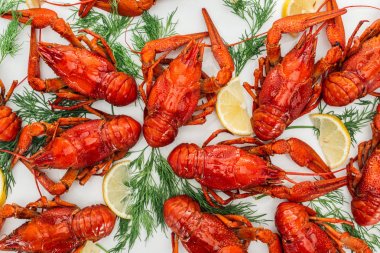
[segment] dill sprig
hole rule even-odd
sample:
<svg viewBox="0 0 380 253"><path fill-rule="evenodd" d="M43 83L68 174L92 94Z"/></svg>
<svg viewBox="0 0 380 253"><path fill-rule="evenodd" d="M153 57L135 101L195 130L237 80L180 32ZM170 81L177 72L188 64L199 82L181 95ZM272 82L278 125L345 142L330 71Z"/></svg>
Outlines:
<svg viewBox="0 0 380 253"><path fill-rule="evenodd" d="M137 158L132 161L130 165L130 179L126 184L130 190L129 196L130 198L127 213L132 216L131 220L120 219L117 232L115 237L118 243L110 252L120 252L127 246L131 249L138 238L139 240L144 230L146 234L145 240L151 237L159 226L165 232L165 226L163 214L163 204L169 198L181 194L186 194L198 201L204 211L208 212L224 214L237 214L244 215L252 221L262 223L267 221L261 218L265 215L259 215L252 211L253 205L242 203L237 205L231 204L223 208L216 208L210 207L204 198L202 191L191 185L188 181L180 179L175 175L167 161L161 154L159 149L147 147L142 150L136 152L140 152Z"/></svg>
<svg viewBox="0 0 380 253"><path fill-rule="evenodd" d="M5 188L7 196L8 194L13 186L14 186L15 182L12 171L10 167L10 164L12 157L9 153L0 152L0 167L5 177ZM16 140L9 142L0 142L0 149L11 151L15 149L17 142L17 137Z"/></svg>
<svg viewBox="0 0 380 253"><path fill-rule="evenodd" d="M354 104L358 106L352 106L344 109L343 113L337 114L333 111L329 111L325 112L327 106L320 104L318 108L319 113L324 113L334 115L341 119L350 134L352 143L354 144L358 142L355 137L357 133L361 132L361 129L367 124L372 121L376 113L376 107L380 100L379 98L376 98L372 100L360 100Z"/></svg>
<svg viewBox="0 0 380 253"><path fill-rule="evenodd" d="M100 35L105 38L110 47L114 54L116 61L116 67L119 71L127 73L137 78L141 77L139 74L140 66L134 62L130 53L121 43L117 41L131 24L133 19L130 17L124 17L119 15L114 11L109 14L105 14L92 10L86 17L79 19L74 18L77 14L78 10L74 8L72 16L68 19L76 19L72 26L74 30L89 29Z"/></svg>
<svg viewBox="0 0 380 253"><path fill-rule="evenodd" d="M148 41L154 40L174 35L176 34L175 29L178 21L174 21L174 17L177 9L169 13L165 21L157 16L153 15L148 12L144 12L141 17L141 20L138 21L136 25L132 30L132 38L133 46L135 50L141 50Z"/></svg>
<svg viewBox="0 0 380 253"><path fill-rule="evenodd" d="M325 195L312 201L308 202L308 206L315 210L319 217L337 218L354 222L354 227L344 224L343 225L331 224L335 229L340 228L344 231L349 233L353 236L361 239L365 241L373 250L380 249L380 239L377 235L380 231L380 225L371 226L367 227L359 226L355 223L351 213L344 211L347 209L348 203L345 199L342 190L336 190Z"/></svg>
<svg viewBox="0 0 380 253"><path fill-rule="evenodd" d="M233 47L230 47L230 53L234 61L236 70L236 77L240 74L244 67L250 59L261 54L262 53L265 40L264 36L253 38L272 15L275 2L272 0L266 0L262 1L258 0L239 0L235 1L227 0L223 0L225 5L231 9L232 13L236 14L245 21L248 26L248 30L245 30L243 34L240 38L244 42Z"/></svg>
<svg viewBox="0 0 380 253"><path fill-rule="evenodd" d="M21 44L17 42L17 37L21 32L26 25L19 25L18 18L18 14L16 12L12 12L12 20L4 31L0 36L0 63L9 55L13 57L21 48ZM13 0L5 1L5 0L0 2L0 15L5 13L16 9L21 2L21 0Z"/></svg>
<svg viewBox="0 0 380 253"><path fill-rule="evenodd" d="M42 94L37 92L33 90L29 90L25 89L22 94L16 92L11 100L19 109L17 112L18 116L21 117L24 122L29 123L41 121L48 122L56 122L59 118L70 117L82 117L86 115L86 111L82 109L72 110L52 110L50 105L54 98L48 99ZM75 104L75 101L66 101L61 105L68 106Z"/></svg>

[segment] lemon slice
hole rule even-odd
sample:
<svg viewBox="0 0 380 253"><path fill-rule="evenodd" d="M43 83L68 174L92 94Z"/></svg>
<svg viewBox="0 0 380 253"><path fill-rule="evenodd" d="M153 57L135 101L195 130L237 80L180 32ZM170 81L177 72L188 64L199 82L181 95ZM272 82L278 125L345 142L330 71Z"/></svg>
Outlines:
<svg viewBox="0 0 380 253"><path fill-rule="evenodd" d="M336 168L343 164L346 160L349 154L351 144L351 140L350 135L346 127L341 120L337 117L332 115L326 114L311 114L310 117L312 121L314 126L319 129L319 143L321 147L323 153L327 161L327 165L331 168Z"/></svg>
<svg viewBox="0 0 380 253"><path fill-rule="evenodd" d="M5 201L6 201L7 195L6 182L5 184L6 180L5 176L2 171L1 169L0 172L0 187L1 191L0 196L0 206L4 205Z"/></svg>
<svg viewBox="0 0 380 253"><path fill-rule="evenodd" d="M40 8L42 5L44 1L42 0L26 0L26 4L28 7L29 8Z"/></svg>
<svg viewBox="0 0 380 253"><path fill-rule="evenodd" d="M85 246L81 249L80 253L100 253L101 251L99 247L91 241L86 241Z"/></svg>
<svg viewBox="0 0 380 253"><path fill-rule="evenodd" d="M318 9L324 2L324 0L285 0L282 10L282 17L284 17L298 14L309 13L315 13Z"/></svg>
<svg viewBox="0 0 380 253"><path fill-rule="evenodd" d="M253 132L249 116L247 112L247 108L245 99L243 93L243 89L241 85L238 76L229 82L227 86L226 86L220 90L217 97L216 110L219 119L223 126L227 129L234 134L239 135L251 135Z"/></svg>
<svg viewBox="0 0 380 253"><path fill-rule="evenodd" d="M124 161L114 165L110 170L105 176L103 180L102 191L103 189L103 197L106 204L116 215L122 218L127 219L131 218L128 212L129 203L130 197L130 188L126 185L129 180L129 172L128 172L130 161Z"/></svg>

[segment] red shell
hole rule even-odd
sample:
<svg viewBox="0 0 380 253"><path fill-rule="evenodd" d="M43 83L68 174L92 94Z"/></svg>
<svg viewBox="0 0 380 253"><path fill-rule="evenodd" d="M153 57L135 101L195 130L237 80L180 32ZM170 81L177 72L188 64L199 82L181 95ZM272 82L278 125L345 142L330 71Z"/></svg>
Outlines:
<svg viewBox="0 0 380 253"><path fill-rule="evenodd" d="M92 120L73 127L67 130L53 140L45 147L44 151L32 157L32 163L40 168L45 167L50 167L60 169L65 169L69 168L80 169L95 165L104 160L111 158L115 153L127 151L136 144L139 138L141 130L140 124L132 118L124 115L120 115L108 121L100 120Z"/></svg>
<svg viewBox="0 0 380 253"><path fill-rule="evenodd" d="M235 234L215 216L213 215L201 212L199 204L189 197L185 195L180 195L182 196L173 197L167 200L164 205L164 218L166 223L169 227L180 239L182 243L189 253L219 253L223 252L236 253L246 253L246 251Z"/></svg>
<svg viewBox="0 0 380 253"><path fill-rule="evenodd" d="M75 249L84 244L86 240L96 241L109 235L112 231L116 221L116 217L109 208L103 205L97 205L84 208L83 210L73 207L60 207L51 209L44 212L30 221L22 225L9 235L0 241L0 250L7 250L46 253L67 253L71 252Z"/></svg>
<svg viewBox="0 0 380 253"><path fill-rule="evenodd" d="M6 106L0 106L0 141L3 141L8 142L14 140L17 136L21 128L21 124L22 122L20 118L18 117L16 113L15 113L11 111L13 110Z"/></svg>
<svg viewBox="0 0 380 253"><path fill-rule="evenodd" d="M98 99L103 99L112 104L118 106L124 106L136 100L137 96L137 86L133 77L125 73L117 72L115 67L108 60L85 49L71 46L61 45L41 42L38 47L39 53L44 60L64 82L71 89L87 97Z"/></svg>

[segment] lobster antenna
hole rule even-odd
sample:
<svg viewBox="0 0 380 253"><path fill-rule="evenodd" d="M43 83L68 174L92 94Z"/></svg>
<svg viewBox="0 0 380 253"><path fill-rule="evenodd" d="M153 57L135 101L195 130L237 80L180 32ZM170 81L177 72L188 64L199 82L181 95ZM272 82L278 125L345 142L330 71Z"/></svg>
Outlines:
<svg viewBox="0 0 380 253"><path fill-rule="evenodd" d="M373 9L380 10L380 8L378 7L366 5L352 5L343 7L344 9L353 8L363 8L361 7L366 8L371 8Z"/></svg>
<svg viewBox="0 0 380 253"><path fill-rule="evenodd" d="M0 152L2 152L10 154L19 158L22 160L27 161L28 161L30 160L26 157L17 153L13 152L8 150L0 149Z"/></svg>
<svg viewBox="0 0 380 253"><path fill-rule="evenodd" d="M228 47L232 47L243 43L253 39L264 35L268 33L268 32L269 31L258 34L255 35L250 37L238 42L230 44L224 44Z"/></svg>
<svg viewBox="0 0 380 253"><path fill-rule="evenodd" d="M345 168L340 169L335 171L322 173L311 173L295 172L284 172L288 175L292 175L305 176L317 176L330 175L347 169Z"/></svg>
<svg viewBox="0 0 380 253"><path fill-rule="evenodd" d="M94 0L83 0L79 2L73 3L59 3L51 2L46 0L42 1L52 5L57 6L72 6L84 4L90 3L96 1Z"/></svg>

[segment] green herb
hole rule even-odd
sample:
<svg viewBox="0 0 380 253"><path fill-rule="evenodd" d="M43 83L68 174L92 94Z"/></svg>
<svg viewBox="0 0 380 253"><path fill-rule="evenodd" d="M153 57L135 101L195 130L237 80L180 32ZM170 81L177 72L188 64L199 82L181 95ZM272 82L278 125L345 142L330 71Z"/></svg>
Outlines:
<svg viewBox="0 0 380 253"><path fill-rule="evenodd" d="M261 37L253 38L273 14L273 10L275 3L273 0L266 0L262 1L258 0L239 0L235 1L227 0L223 0L226 6L230 8L232 12L242 18L246 22L248 26L248 30L244 32L240 39L245 42L242 43L230 48L230 52L235 64L236 72L237 77L241 72L249 60L256 56L260 55L264 51L262 48L264 45L265 37Z"/></svg>
<svg viewBox="0 0 380 253"><path fill-rule="evenodd" d="M262 223L266 221L261 218L265 215L258 215L251 209L254 205L250 204L228 205L224 208L214 208L210 207L204 198L202 191L189 184L188 181L177 178L166 160L161 154L158 149L147 147L142 150L136 159L131 162L130 167L131 178L127 185L131 189L130 200L130 206L127 212L132 216L132 220L126 220L120 219L116 236L118 243L110 252L120 252L127 246L131 249L144 230L146 233L146 240L151 237L158 227L165 230L165 225L163 215L163 204L169 198L181 194L186 194L198 201L204 211L223 214L231 213L243 215L253 221ZM148 156L145 155L148 151Z"/></svg>
<svg viewBox="0 0 380 253"><path fill-rule="evenodd" d="M18 116L21 117L24 122L28 123L41 121L48 122L56 122L59 118L72 117L82 117L86 115L86 111L82 109L74 110L51 110L50 104L55 98L48 99L42 94L33 90L32 91L25 89L22 94L14 94L11 100L19 109L17 112ZM72 105L76 102L72 101L66 101L61 105L68 106Z"/></svg>
<svg viewBox="0 0 380 253"><path fill-rule="evenodd" d="M141 77L139 74L140 66L136 64L131 55L121 43L117 42L117 39L121 37L123 33L125 33L127 28L131 25L132 21L132 17L125 17L118 15L115 11L110 14L105 14L94 11L90 11L86 17L79 19L75 19L78 10L74 8L74 12L70 18L76 20L72 26L74 30L89 29L100 35L105 38L111 49L112 50L116 60L116 66L119 71L127 73L137 78Z"/></svg>
<svg viewBox="0 0 380 253"><path fill-rule="evenodd" d="M354 145L357 143L356 136L357 133L361 132L361 128L362 128L367 124L372 121L376 112L376 108L380 100L379 98L376 98L372 100L359 100L359 102L356 102L355 105L344 109L343 113L336 113L333 111L326 111L328 107L324 102L320 103L318 107L318 113L330 114L335 116L342 120L347 129L350 134L352 145ZM319 130L313 126L290 126L286 128L289 129L310 128L314 130L315 135L319 136Z"/></svg>
<svg viewBox="0 0 380 253"><path fill-rule="evenodd" d="M164 38L176 34L175 29L178 21L174 21L174 16L177 10L174 10L168 14L168 16L165 21L157 16L153 15L148 12L144 12L141 18L133 29L132 40L135 50L141 50L147 42L161 38Z"/></svg>
<svg viewBox="0 0 380 253"><path fill-rule="evenodd" d="M21 46L17 41L17 37L21 32L26 25L20 26L18 20L17 21L19 14L12 12L12 20L4 31L0 36L0 63L9 55L13 57L20 50ZM16 9L21 2L21 0L13 0L5 1L5 0L0 2L0 15L5 14L3 13L9 12Z"/></svg>
<svg viewBox="0 0 380 253"><path fill-rule="evenodd" d="M345 199L341 190L336 190L316 199L309 202L307 205L316 211L318 216L322 217L335 218L346 220L354 222L354 220L352 216L349 212L345 211L348 207L348 203ZM353 236L364 240L373 250L380 249L380 240L377 235L380 231L380 225L371 226L367 227L359 226L355 223L354 227L345 224L341 225L333 224L332 225L335 229L340 228L344 231L348 232Z"/></svg>

